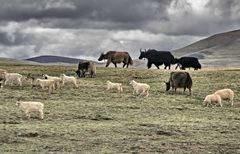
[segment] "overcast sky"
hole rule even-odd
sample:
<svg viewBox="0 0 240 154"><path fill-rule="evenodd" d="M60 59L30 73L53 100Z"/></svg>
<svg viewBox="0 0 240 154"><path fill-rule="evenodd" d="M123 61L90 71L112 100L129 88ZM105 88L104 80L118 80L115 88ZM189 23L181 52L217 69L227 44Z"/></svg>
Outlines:
<svg viewBox="0 0 240 154"><path fill-rule="evenodd" d="M110 50L127 50L133 58L139 57L139 48L154 48L160 50L172 50L183 47L201 39L217 33L238 29L240 25L240 0L0 0L0 57L21 58L19 59L42 55L54 55L81 58L85 58L95 60L99 57L100 53Z"/></svg>

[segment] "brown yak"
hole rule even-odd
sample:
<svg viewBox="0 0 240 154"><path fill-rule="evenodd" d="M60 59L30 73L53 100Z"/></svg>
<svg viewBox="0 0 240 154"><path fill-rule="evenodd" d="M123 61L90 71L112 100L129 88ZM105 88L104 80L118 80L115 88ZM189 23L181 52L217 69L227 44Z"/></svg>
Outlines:
<svg viewBox="0 0 240 154"><path fill-rule="evenodd" d="M111 62L115 65L115 69L117 67L117 63L121 63L122 62L124 63L123 68L126 66L128 69L129 64L132 65L133 63L133 61L128 52L122 51L123 52L117 51L109 51L105 54L102 53L98 59L98 61L102 61L103 59L107 59L107 62L106 67L108 67Z"/></svg>

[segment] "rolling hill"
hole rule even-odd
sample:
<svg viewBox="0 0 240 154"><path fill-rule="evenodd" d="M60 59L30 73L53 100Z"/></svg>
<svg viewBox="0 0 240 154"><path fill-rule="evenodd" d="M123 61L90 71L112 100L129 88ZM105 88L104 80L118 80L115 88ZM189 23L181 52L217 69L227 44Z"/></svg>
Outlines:
<svg viewBox="0 0 240 154"><path fill-rule="evenodd" d="M240 30L236 30L234 31L226 32L217 34L201 40L182 48L175 50L171 51L176 57L185 56L193 56L199 58L201 62L202 63L206 66L240 66Z"/></svg>
<svg viewBox="0 0 240 154"><path fill-rule="evenodd" d="M41 63L65 63L72 64L76 64L80 61L85 61L82 59L72 58L59 56L47 55L41 55L43 56L39 56L26 59L24 60L31 61Z"/></svg>

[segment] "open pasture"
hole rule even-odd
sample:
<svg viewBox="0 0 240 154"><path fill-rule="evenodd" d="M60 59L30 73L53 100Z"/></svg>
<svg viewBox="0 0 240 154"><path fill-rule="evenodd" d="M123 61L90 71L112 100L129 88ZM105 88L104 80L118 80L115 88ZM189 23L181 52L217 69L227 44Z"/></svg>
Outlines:
<svg viewBox="0 0 240 154"><path fill-rule="evenodd" d="M229 68L216 70L212 69L208 69L197 71L188 71L193 79L192 97L188 95L188 91L184 94L182 89L178 89L176 95L172 92L165 92L165 85L164 81L168 81L171 70L143 69L130 68L126 69L120 68L111 68L97 67L97 78L78 78L79 87L75 88L70 86L64 87L55 91L51 94L40 89L32 88L29 81L23 81L23 87L13 86L5 86L0 91L0 153L6 152L13 153L19 152L30 153L34 152L53 153L63 152L78 153L149 153L240 153L240 78L240 69L233 69ZM1 64L0 68L8 70L10 72L16 72L26 76L29 73L42 75L43 74L58 76L63 73L76 76L75 71L77 66L38 66L10 64ZM14 106L18 96L22 96L24 101L42 101L45 105L45 120L40 120L33 118L29 120L24 118L24 114ZM233 108L227 101L223 101L223 108L213 105L209 107L204 107L202 103L205 96L212 93L217 90L224 88L230 88L236 93ZM144 83L148 83L151 87L150 94L147 98L135 96L131 93L133 89L129 84L130 79ZM113 90L106 91L106 83L107 79L113 82L118 82L123 84L123 92L119 93Z"/></svg>

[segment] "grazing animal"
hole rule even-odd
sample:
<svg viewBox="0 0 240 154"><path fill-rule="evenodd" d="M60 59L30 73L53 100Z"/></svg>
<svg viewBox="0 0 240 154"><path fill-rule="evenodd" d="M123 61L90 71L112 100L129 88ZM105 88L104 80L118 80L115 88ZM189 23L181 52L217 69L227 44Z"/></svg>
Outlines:
<svg viewBox="0 0 240 154"><path fill-rule="evenodd" d="M51 79L38 79L40 78L36 79L34 84L38 86L38 85L44 90L48 89L49 93L51 93L55 88L55 81Z"/></svg>
<svg viewBox="0 0 240 154"><path fill-rule="evenodd" d="M10 84L8 85L13 85L14 83L20 85L18 86L22 86L22 80L23 76L21 74L17 73L10 73L4 72L5 80L4 86L5 85Z"/></svg>
<svg viewBox="0 0 240 154"><path fill-rule="evenodd" d="M201 65L198 60L198 58L192 57L182 57L178 59L176 58L174 59L174 63L177 63L177 65L175 69L179 68L178 67L182 70L185 70L187 68L191 68L191 67L195 69L193 70L196 70L201 69Z"/></svg>
<svg viewBox="0 0 240 154"><path fill-rule="evenodd" d="M192 81L192 80L189 73L187 72L171 72L170 75L169 81L164 83L166 83L166 91L168 91L172 86L172 90L173 88L176 94L177 87L178 88L184 88L184 92L185 91L187 87L189 90L190 95L191 95Z"/></svg>
<svg viewBox="0 0 240 154"><path fill-rule="evenodd" d="M111 89L115 89L119 91L117 92L122 92L123 91L122 84L120 83L114 83L108 80L106 83L107 83L107 90L106 88L107 91Z"/></svg>
<svg viewBox="0 0 240 154"><path fill-rule="evenodd" d="M222 107L221 98L218 94L209 94L211 95L207 95L204 100L203 103L204 104L207 106L209 105L207 104L216 103L220 104L221 108Z"/></svg>
<svg viewBox="0 0 240 154"><path fill-rule="evenodd" d="M46 74L45 74L42 76L46 79L54 80L55 84L55 88L60 88L60 84L62 80L60 77L58 77L50 76Z"/></svg>
<svg viewBox="0 0 240 154"><path fill-rule="evenodd" d="M127 69L130 63L131 66L133 63L133 61L128 52L122 51L109 51L105 54L102 53L98 59L98 61L103 61L101 60L107 59L106 67L108 67L111 62L114 64L115 68L117 67L117 63L122 63L123 61L124 66L123 64L123 69L126 65Z"/></svg>
<svg viewBox="0 0 240 154"><path fill-rule="evenodd" d="M234 92L230 89L220 89L222 90L218 90L213 94L216 94L220 96L222 100L230 100L232 107L233 105Z"/></svg>
<svg viewBox="0 0 240 154"><path fill-rule="evenodd" d="M151 49L143 51L140 48L140 54L139 59L143 59L144 58L148 59L148 61L147 65L148 69L151 68L152 64L154 64L159 70L159 66L163 64L164 64L165 67L164 68L165 70L168 66L169 70L174 61L174 56L170 53L172 52L166 51L158 51L154 49Z"/></svg>
<svg viewBox="0 0 240 154"><path fill-rule="evenodd" d="M85 73L88 72L89 72L90 76L91 76L91 78L96 76L96 67L95 63L90 61L85 61L87 62L79 62L78 66L78 70L76 72L79 77L85 77Z"/></svg>
<svg viewBox="0 0 240 154"><path fill-rule="evenodd" d="M30 80L30 84L32 85L32 88L38 86L36 84L36 80L38 77L38 76L34 74L28 73L26 79L29 80Z"/></svg>
<svg viewBox="0 0 240 154"><path fill-rule="evenodd" d="M0 88L2 88L5 81L5 73L7 73L7 71L3 69L0 69Z"/></svg>
<svg viewBox="0 0 240 154"><path fill-rule="evenodd" d="M28 119L30 119L31 115L31 113L36 112L40 113L39 114L39 119L43 120L42 119L44 118L44 114L43 110L44 108L44 104L40 102L25 101L21 101L19 98L16 103L16 105L19 109L23 111Z"/></svg>
<svg viewBox="0 0 240 154"><path fill-rule="evenodd" d="M62 79L62 85L63 87L66 83L70 84L68 83L72 84L77 88L78 87L76 78L72 76L66 76L65 74L61 74L60 78Z"/></svg>
<svg viewBox="0 0 240 154"><path fill-rule="evenodd" d="M131 80L130 83L131 86L132 84L134 91L133 89L133 94L137 93L135 94L139 95L140 93L140 96L145 95L145 97L148 97L149 93L150 87L148 84L144 83L139 83L133 80Z"/></svg>

